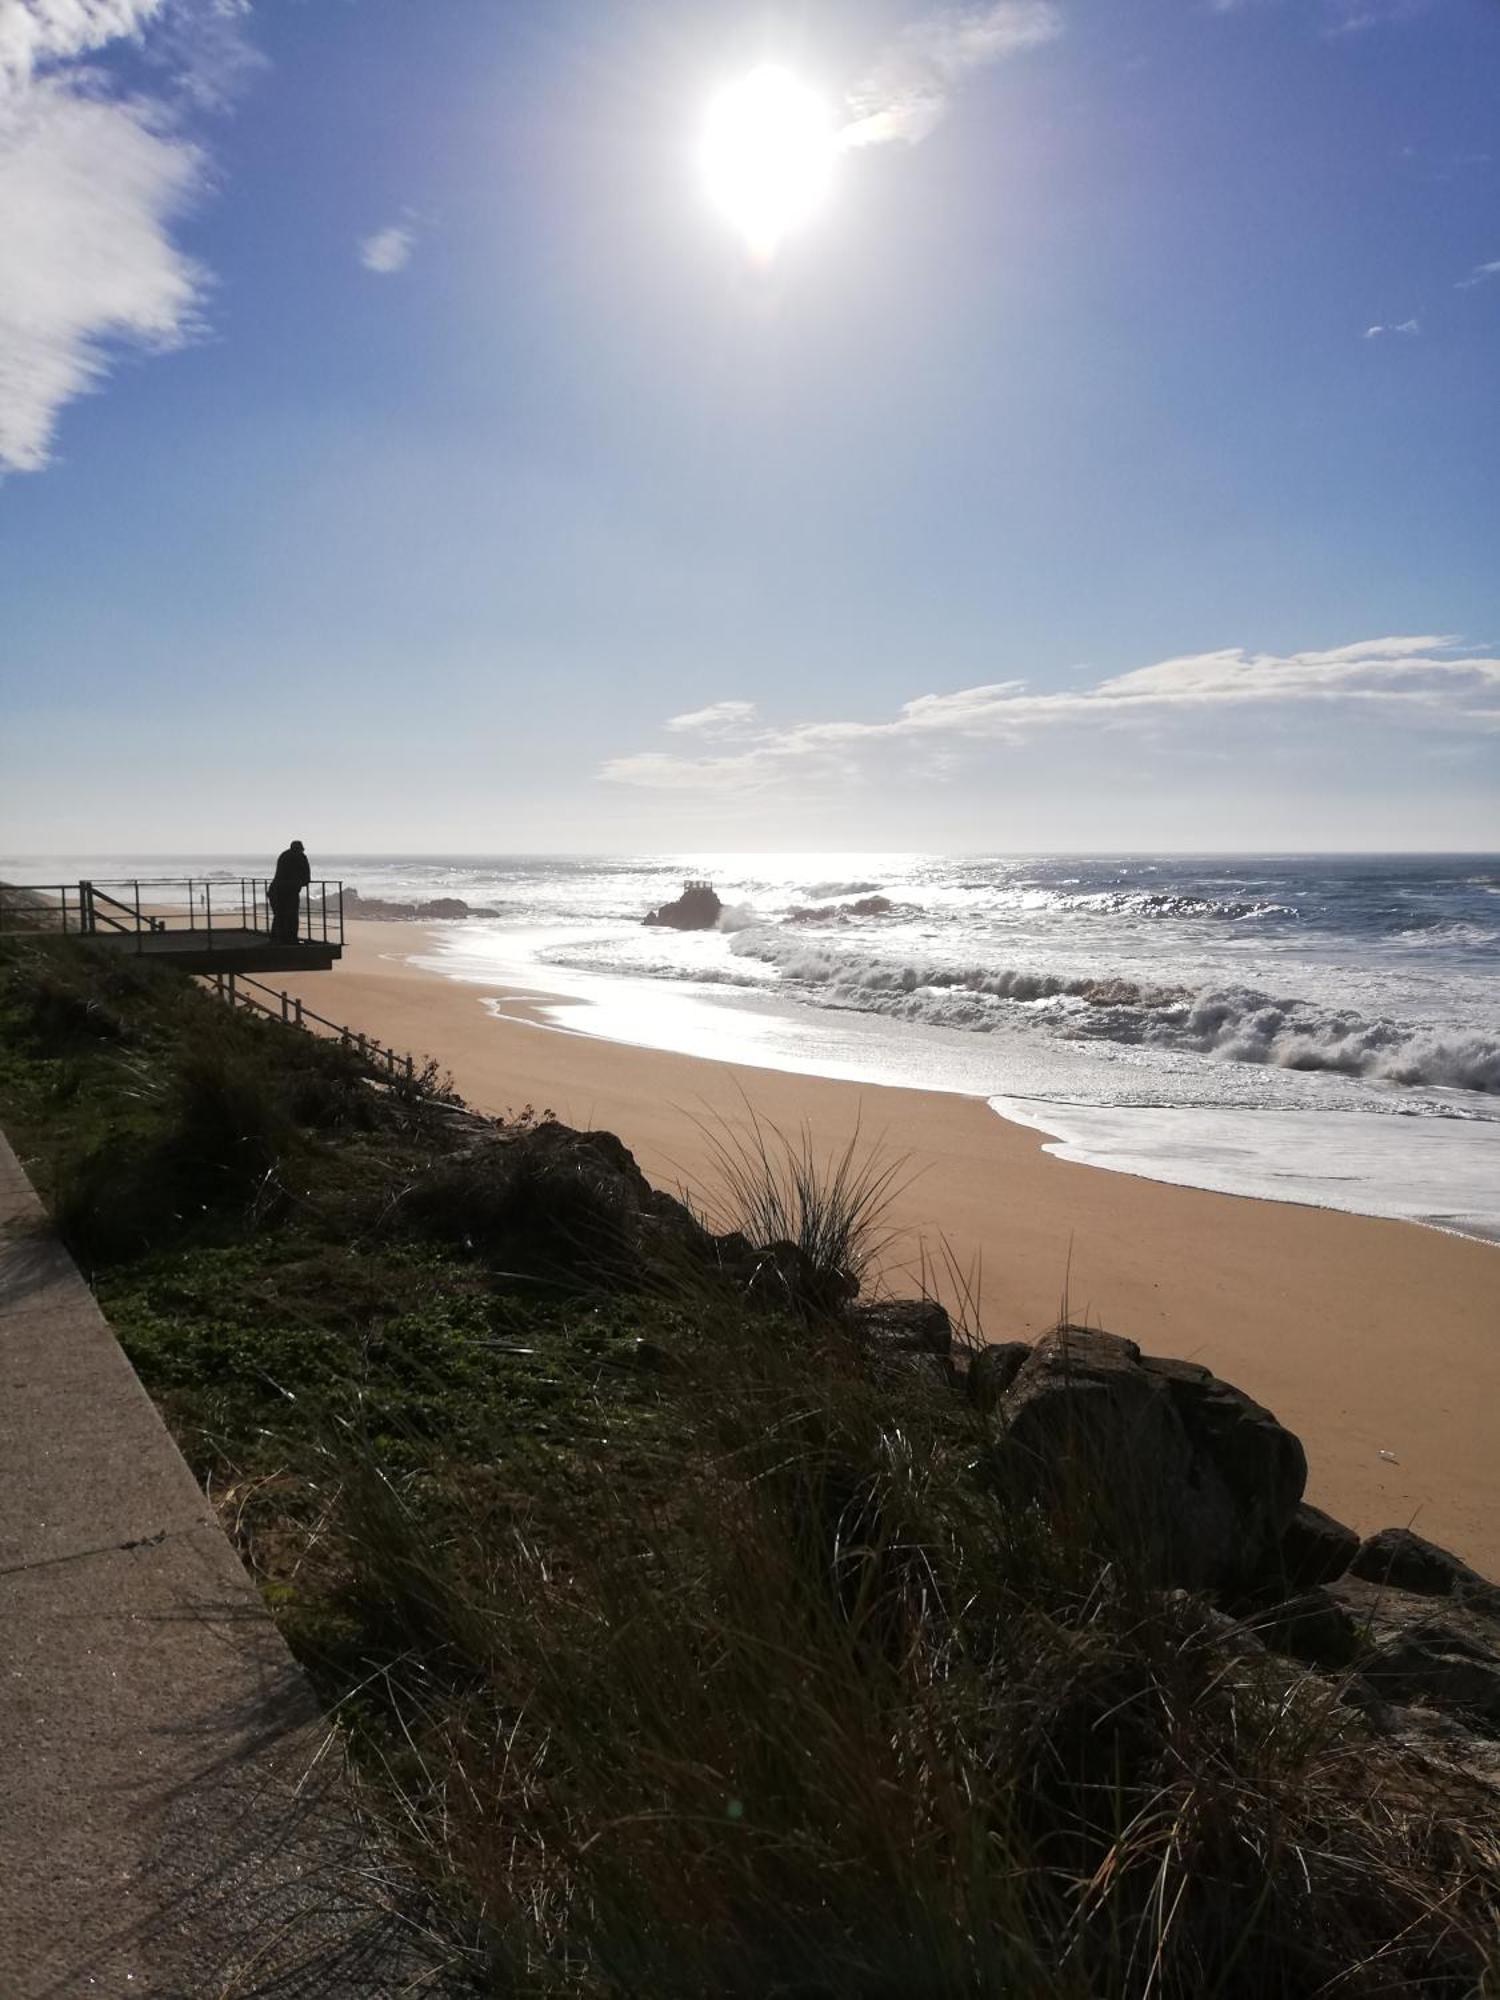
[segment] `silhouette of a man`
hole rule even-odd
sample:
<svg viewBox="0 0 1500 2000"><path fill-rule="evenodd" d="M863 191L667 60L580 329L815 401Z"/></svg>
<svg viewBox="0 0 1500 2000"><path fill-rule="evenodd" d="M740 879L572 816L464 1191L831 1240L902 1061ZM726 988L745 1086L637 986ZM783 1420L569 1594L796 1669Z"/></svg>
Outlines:
<svg viewBox="0 0 1500 2000"><path fill-rule="evenodd" d="M298 938L301 895L311 880L310 868L301 840L293 840L277 859L274 875L267 891L272 917L272 936L280 941L295 943Z"/></svg>

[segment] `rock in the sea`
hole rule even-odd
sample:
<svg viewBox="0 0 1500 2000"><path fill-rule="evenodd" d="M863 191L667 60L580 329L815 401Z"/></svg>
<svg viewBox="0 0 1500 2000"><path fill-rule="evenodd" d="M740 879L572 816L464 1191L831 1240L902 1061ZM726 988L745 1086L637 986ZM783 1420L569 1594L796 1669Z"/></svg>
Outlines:
<svg viewBox="0 0 1500 2000"><path fill-rule="evenodd" d="M993 1344L981 1349L973 1358L968 1369L965 1384L969 1400L980 1410L993 1410L999 1403L1032 1352L1030 1343L1014 1341Z"/></svg>
<svg viewBox="0 0 1500 2000"><path fill-rule="evenodd" d="M355 887L345 887L342 892L346 917L382 921L445 921L466 919L470 917L495 917L498 913L494 908L470 906L461 898L441 897L419 903L364 897Z"/></svg>
<svg viewBox="0 0 1500 2000"><path fill-rule="evenodd" d="M950 1354L952 1346L951 1321L945 1308L938 1301L919 1299L893 1299L857 1305L850 1312L850 1323L857 1336L892 1352L922 1352L940 1355Z"/></svg>
<svg viewBox="0 0 1500 2000"><path fill-rule="evenodd" d="M1003 1429L994 1464L1001 1479L1045 1499L1093 1512L1101 1532L1120 1538L1159 1584L1229 1588L1263 1573L1278 1547L1305 1485L1306 1463L1300 1441L1246 1395L1194 1364L1142 1356L1136 1343L1108 1333L1068 1327L1045 1336L1027 1356L1001 1404Z"/></svg>
<svg viewBox="0 0 1500 2000"><path fill-rule="evenodd" d="M648 914L643 921L647 926L666 927L682 930L703 930L715 928L723 909L722 902L709 882L691 881L686 883L680 896Z"/></svg>
<svg viewBox="0 0 1500 2000"><path fill-rule="evenodd" d="M1331 1582L1347 1572L1360 1544L1357 1532L1304 1501L1294 1509L1282 1538L1276 1560L1287 1583L1306 1589Z"/></svg>

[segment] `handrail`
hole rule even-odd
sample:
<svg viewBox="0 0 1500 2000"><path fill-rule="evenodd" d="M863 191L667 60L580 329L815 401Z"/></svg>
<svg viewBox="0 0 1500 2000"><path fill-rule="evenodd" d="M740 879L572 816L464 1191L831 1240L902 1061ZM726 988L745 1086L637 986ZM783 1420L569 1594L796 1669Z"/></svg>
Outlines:
<svg viewBox="0 0 1500 2000"><path fill-rule="evenodd" d="M237 939L271 937L279 942L342 947L344 940L343 881L329 878L308 883L298 894L295 917L283 909L285 932L272 910L268 882L263 878L122 878L107 884L87 879L65 884L0 884L0 932L56 932L86 935L111 934L135 939L137 950L151 949L148 940L169 933L189 932L202 949L215 950L231 934Z"/></svg>
<svg viewBox="0 0 1500 2000"><path fill-rule="evenodd" d="M351 1028L331 1021L311 1009L299 998L270 987L248 975L228 972L205 975L211 990L231 1006L241 1005L290 1026L314 1032L308 1023L315 1023L337 1038L341 1045L356 1050L360 1059L377 1068L383 1065L389 1076L412 1082L416 1074L413 1054L399 1052ZM267 996L265 1001L243 990L248 986Z"/></svg>

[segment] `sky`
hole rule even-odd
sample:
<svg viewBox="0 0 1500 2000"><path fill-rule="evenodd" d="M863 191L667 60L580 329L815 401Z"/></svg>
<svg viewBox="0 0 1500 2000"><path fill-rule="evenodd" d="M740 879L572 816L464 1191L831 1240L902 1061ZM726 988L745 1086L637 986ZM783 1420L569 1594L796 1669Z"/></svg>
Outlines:
<svg viewBox="0 0 1500 2000"><path fill-rule="evenodd" d="M869 848L981 852L1500 849L1500 4L1477 0L1011 0L943 8L881 0L743 6L718 0L0 0L0 856L272 852L296 832L315 854ZM723 132L768 73L802 125L725 162Z"/></svg>

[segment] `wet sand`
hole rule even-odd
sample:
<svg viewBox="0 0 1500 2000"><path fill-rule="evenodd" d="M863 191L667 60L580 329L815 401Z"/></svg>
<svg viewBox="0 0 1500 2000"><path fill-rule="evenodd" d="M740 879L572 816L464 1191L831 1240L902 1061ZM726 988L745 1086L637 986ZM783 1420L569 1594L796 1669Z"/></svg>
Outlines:
<svg viewBox="0 0 1500 2000"><path fill-rule="evenodd" d="M1056 1321L1065 1298L1070 1315L1130 1336L1148 1350L1200 1361L1257 1397L1304 1438L1311 1467L1309 1498L1362 1531L1407 1524L1500 1577L1500 1248L1410 1224L1176 1187L1051 1158L1039 1134L999 1118L981 1098L795 1075L615 1044L542 1024L535 993L456 982L408 962L430 943L421 925L353 922L345 959L332 973L279 982L324 1014L398 1048L436 1057L474 1107L495 1114L531 1105L575 1124L617 1131L657 1183L713 1195L712 1146L700 1123L746 1128L749 1110L793 1134L807 1124L819 1151L840 1149L855 1131L903 1163L885 1275L893 1289L913 1289L907 1274L949 1249L959 1268L977 1276L986 1338L1031 1338Z"/></svg>

